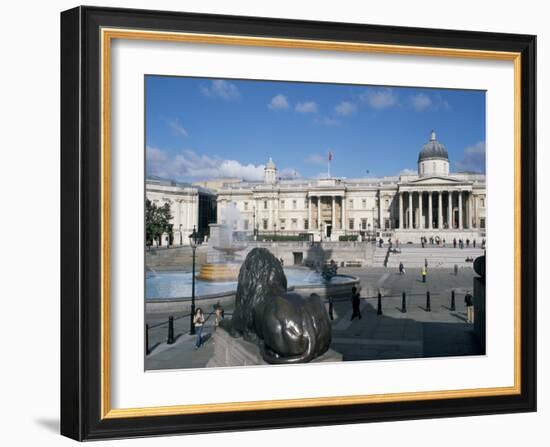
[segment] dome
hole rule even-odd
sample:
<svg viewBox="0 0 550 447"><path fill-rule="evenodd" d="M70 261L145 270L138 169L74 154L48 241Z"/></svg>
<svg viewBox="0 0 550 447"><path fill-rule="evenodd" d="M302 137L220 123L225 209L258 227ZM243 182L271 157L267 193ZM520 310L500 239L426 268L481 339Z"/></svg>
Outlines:
<svg viewBox="0 0 550 447"><path fill-rule="evenodd" d="M432 130L430 141L423 146L419 154L418 161L419 163L424 160L429 159L443 159L448 161L448 153L444 145L440 143L436 140L436 136L434 131Z"/></svg>
<svg viewBox="0 0 550 447"><path fill-rule="evenodd" d="M272 160L271 156L265 167L267 169L276 169L276 166Z"/></svg>

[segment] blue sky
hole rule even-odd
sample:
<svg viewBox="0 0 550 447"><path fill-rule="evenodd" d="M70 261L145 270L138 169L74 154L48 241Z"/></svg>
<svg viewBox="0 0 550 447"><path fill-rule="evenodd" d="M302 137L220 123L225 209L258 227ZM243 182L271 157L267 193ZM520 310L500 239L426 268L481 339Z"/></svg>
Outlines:
<svg viewBox="0 0 550 447"><path fill-rule="evenodd" d="M193 181L224 177L238 177L250 180L262 179L264 163L272 156L282 177L315 177L327 174L327 152L332 151L331 175L341 177L356 177L394 175L416 169L418 152L428 140L432 129L436 131L438 140L448 148L452 171L485 171L485 92L479 91L287 82L152 76L146 76L146 174L183 181Z"/></svg>

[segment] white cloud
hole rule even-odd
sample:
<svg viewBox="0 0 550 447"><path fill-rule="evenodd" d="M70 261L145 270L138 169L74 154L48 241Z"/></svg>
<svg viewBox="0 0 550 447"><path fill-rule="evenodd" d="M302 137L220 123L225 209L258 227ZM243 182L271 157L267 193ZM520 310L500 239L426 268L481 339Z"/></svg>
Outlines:
<svg viewBox="0 0 550 447"><path fill-rule="evenodd" d="M416 175L418 171L413 169L406 168L400 171L400 175Z"/></svg>
<svg viewBox="0 0 550 447"><path fill-rule="evenodd" d="M398 104L398 97L396 93L390 88L380 88L376 89L368 89L367 91L360 95L360 99L368 104L372 108L379 110L389 108L394 106Z"/></svg>
<svg viewBox="0 0 550 447"><path fill-rule="evenodd" d="M262 180L264 176L264 165L242 164L235 160L215 158L204 155L200 155L191 150L184 151L176 155L172 155L165 151L155 147L147 147L146 152L146 162L147 174L169 179L189 182L209 179L222 178L241 178L247 180Z"/></svg>
<svg viewBox="0 0 550 447"><path fill-rule="evenodd" d="M213 98L218 98L229 101L238 99L240 97L240 93L236 85L224 80L212 80L208 86L204 85L200 87L200 90L203 95Z"/></svg>
<svg viewBox="0 0 550 447"><path fill-rule="evenodd" d="M316 124L318 124L328 126L336 126L341 124L339 120L334 118L328 117L318 117L320 118L316 118L312 121Z"/></svg>
<svg viewBox="0 0 550 447"><path fill-rule="evenodd" d="M174 120L167 121L169 125L175 133L176 134L181 136L186 137L188 136L188 132L181 124L178 118Z"/></svg>
<svg viewBox="0 0 550 447"><path fill-rule="evenodd" d="M335 107L335 109L336 113L342 116L349 116L355 113L357 109L356 105L352 103L347 101L343 101Z"/></svg>
<svg viewBox="0 0 550 447"><path fill-rule="evenodd" d="M433 103L429 96L423 93L419 93L411 97L411 101L413 108L417 111L423 111L429 108L433 105Z"/></svg>
<svg viewBox="0 0 550 447"><path fill-rule="evenodd" d="M480 141L473 145L469 146L464 149L464 153L462 161L458 161L455 163L457 171L469 171L474 172L485 173L486 164L485 163L486 146L485 141Z"/></svg>
<svg viewBox="0 0 550 447"><path fill-rule="evenodd" d="M316 164L326 164L328 160L327 155L320 154L318 153L314 153L316 154L311 154L307 157L305 161L309 163Z"/></svg>
<svg viewBox="0 0 550 447"><path fill-rule="evenodd" d="M417 94L410 97L410 101L411 105L416 112L421 112L427 110L442 110L446 111L451 110L451 107L447 100L444 99L440 93L437 93L429 95L421 92Z"/></svg>
<svg viewBox="0 0 550 447"><path fill-rule="evenodd" d="M268 104L268 108L272 110L278 110L287 109L289 108L289 104L287 99L285 95L280 94L278 94L272 98L270 103Z"/></svg>
<svg viewBox="0 0 550 447"><path fill-rule="evenodd" d="M295 110L300 113L317 113L318 111L318 104L312 101L308 101L306 102L300 102L296 104Z"/></svg>

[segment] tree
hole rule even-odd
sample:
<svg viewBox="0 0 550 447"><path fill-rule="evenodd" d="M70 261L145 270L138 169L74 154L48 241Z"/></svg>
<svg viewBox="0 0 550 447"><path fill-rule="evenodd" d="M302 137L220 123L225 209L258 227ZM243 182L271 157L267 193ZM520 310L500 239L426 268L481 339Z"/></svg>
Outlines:
<svg viewBox="0 0 550 447"><path fill-rule="evenodd" d="M146 228L146 243L148 244L161 237L164 232L171 233L172 229L170 222L172 218L170 206L167 202L161 206L157 206L148 199L146 199L146 210L145 214L146 218L145 220Z"/></svg>

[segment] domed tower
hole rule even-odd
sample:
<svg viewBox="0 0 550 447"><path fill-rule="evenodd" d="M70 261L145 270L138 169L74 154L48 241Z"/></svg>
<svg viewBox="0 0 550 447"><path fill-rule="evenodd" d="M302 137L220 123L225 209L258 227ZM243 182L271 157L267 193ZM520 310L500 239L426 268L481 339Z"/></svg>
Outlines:
<svg viewBox="0 0 550 447"><path fill-rule="evenodd" d="M423 146L418 158L418 174L421 177L436 176L445 176L449 175L449 164L448 153L444 145L437 141L435 131L432 130L430 140L428 143Z"/></svg>
<svg viewBox="0 0 550 447"><path fill-rule="evenodd" d="M277 170L276 166L272 160L271 156L264 169L264 182L267 183L271 184L276 183L276 174Z"/></svg>

